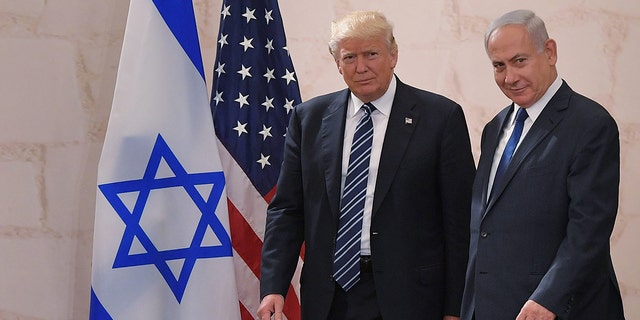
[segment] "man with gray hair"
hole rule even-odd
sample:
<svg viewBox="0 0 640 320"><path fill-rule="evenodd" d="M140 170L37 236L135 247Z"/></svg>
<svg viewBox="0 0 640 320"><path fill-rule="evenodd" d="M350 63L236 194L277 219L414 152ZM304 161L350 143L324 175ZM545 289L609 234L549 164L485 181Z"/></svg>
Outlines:
<svg viewBox="0 0 640 320"><path fill-rule="evenodd" d="M380 12L353 12L333 24L329 49L348 89L313 98L295 107L287 131L284 159L276 193L268 208L261 267L261 304L258 311L259 319L282 319L284 299L299 258L301 245L306 246L301 279L301 311L303 320L429 320L458 319L468 255L471 186L475 170L467 127L462 108L451 99L404 84L394 74L398 51L391 24Z"/></svg>
<svg viewBox="0 0 640 320"><path fill-rule="evenodd" d="M462 310L462 320L554 320L615 320L624 319L621 296L611 259L609 242L617 214L620 168L619 133L615 121L601 105L573 91L557 74L557 43L548 37L544 22L531 11L517 10L503 15L490 25L485 35L485 48L493 67L495 81L500 89L512 102L485 126L482 134L480 159L474 183L472 200L470 252Z"/></svg>

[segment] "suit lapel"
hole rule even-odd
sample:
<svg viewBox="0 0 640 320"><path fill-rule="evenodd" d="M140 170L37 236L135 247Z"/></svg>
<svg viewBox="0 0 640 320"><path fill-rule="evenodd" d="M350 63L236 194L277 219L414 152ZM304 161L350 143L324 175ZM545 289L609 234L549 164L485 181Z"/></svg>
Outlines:
<svg viewBox="0 0 640 320"><path fill-rule="evenodd" d="M516 173L521 167L523 163L531 154L536 146L561 122L564 117L564 112L568 107L568 102L572 91L565 82L549 102L537 119L525 137L516 151L502 179L502 183L494 187L492 199L487 205L486 213L500 196L508 185Z"/></svg>
<svg viewBox="0 0 640 320"><path fill-rule="evenodd" d="M481 203L480 207L483 208L483 215L486 209L488 196L488 182L490 178L491 169L493 162L495 151L498 146L499 139L505 125L505 123L513 109L513 104L500 111L493 122L495 124L487 126L483 142L488 145L484 146L483 145L481 157L479 161L477 173L476 173L478 181L482 181L482 195L479 200Z"/></svg>
<svg viewBox="0 0 640 320"><path fill-rule="evenodd" d="M420 117L420 113L414 111L416 102L407 86L398 80L395 95L388 122L380 160L375 191L372 215L375 215L391 185L393 179L402 160L402 156L408 146L415 128L419 125Z"/></svg>
<svg viewBox="0 0 640 320"><path fill-rule="evenodd" d="M321 141L320 155L325 165L324 169L327 192L332 213L337 217L339 213L340 199L342 158L345 122L348 98L349 90L344 90L338 94L336 98L327 108L322 120L321 130L320 134L322 138Z"/></svg>

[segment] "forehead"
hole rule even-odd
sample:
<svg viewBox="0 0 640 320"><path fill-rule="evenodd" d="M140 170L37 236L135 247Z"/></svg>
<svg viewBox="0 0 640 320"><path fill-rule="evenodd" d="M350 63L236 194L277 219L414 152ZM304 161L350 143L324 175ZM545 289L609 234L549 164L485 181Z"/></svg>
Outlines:
<svg viewBox="0 0 640 320"><path fill-rule="evenodd" d="M345 52L354 53L368 51L376 50L378 51L387 48L387 43L383 37L379 36L380 37L362 38L349 38L345 39L340 42L338 47L340 52Z"/></svg>
<svg viewBox="0 0 640 320"><path fill-rule="evenodd" d="M535 47L525 27L521 25L506 25L495 30L488 39L487 48L488 53L491 58L506 55L513 55L517 53L527 54L535 52Z"/></svg>

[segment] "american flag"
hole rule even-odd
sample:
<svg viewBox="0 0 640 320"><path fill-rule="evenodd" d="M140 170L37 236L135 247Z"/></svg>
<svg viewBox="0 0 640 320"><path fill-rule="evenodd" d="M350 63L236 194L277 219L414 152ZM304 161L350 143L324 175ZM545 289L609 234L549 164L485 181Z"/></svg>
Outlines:
<svg viewBox="0 0 640 320"><path fill-rule="evenodd" d="M227 182L227 191L232 244L234 251L234 261L242 319L253 319L259 304L260 257L264 232L267 204L274 195L282 161L286 128L293 106L301 102L298 84L286 42L282 18L276 0L224 0L222 6L212 87L211 102L215 131L221 145L220 154ZM300 319L298 278L300 266L290 287L285 303L285 315L289 320Z"/></svg>

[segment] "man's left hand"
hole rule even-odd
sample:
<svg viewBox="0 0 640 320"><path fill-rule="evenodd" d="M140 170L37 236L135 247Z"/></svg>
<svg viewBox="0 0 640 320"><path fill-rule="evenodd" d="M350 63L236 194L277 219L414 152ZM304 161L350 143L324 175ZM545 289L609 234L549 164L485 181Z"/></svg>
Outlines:
<svg viewBox="0 0 640 320"><path fill-rule="evenodd" d="M553 320L556 318L555 314L536 302L532 300L528 300L524 305L516 319L517 320Z"/></svg>

